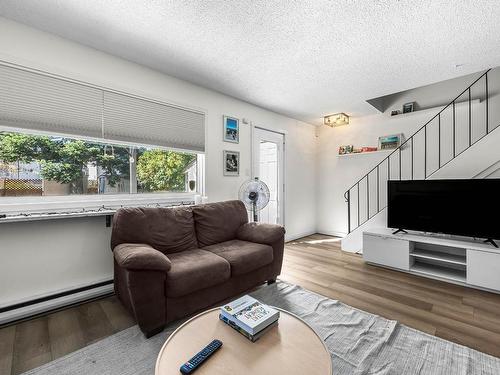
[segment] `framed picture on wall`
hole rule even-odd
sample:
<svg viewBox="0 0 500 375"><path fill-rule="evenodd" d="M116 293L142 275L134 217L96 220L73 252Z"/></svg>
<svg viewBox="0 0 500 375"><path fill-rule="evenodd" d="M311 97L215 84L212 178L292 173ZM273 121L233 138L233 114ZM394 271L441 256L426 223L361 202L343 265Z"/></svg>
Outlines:
<svg viewBox="0 0 500 375"><path fill-rule="evenodd" d="M396 134L384 136L379 137L378 142L378 149L381 150L385 150L394 149L398 148L403 140L403 135L401 132L400 134Z"/></svg>
<svg viewBox="0 0 500 375"><path fill-rule="evenodd" d="M225 142L238 143L239 143L239 119L227 116L223 116L223 139Z"/></svg>
<svg viewBox="0 0 500 375"><path fill-rule="evenodd" d="M403 105L403 113L409 113L414 111L414 102L409 102L411 103L407 103Z"/></svg>
<svg viewBox="0 0 500 375"><path fill-rule="evenodd" d="M236 151L232 151L224 150L223 153L223 166L224 176L239 176L240 164L240 153Z"/></svg>

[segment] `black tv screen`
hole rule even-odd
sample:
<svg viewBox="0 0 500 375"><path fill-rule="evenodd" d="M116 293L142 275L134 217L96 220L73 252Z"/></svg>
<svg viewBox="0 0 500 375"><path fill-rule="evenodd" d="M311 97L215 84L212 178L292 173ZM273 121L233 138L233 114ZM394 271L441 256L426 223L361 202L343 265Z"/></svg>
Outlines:
<svg viewBox="0 0 500 375"><path fill-rule="evenodd" d="M390 228L449 234L481 238L500 239L500 221L498 217L500 210L500 179L477 179L471 180L460 179L456 180L430 180L388 181L388 227Z"/></svg>

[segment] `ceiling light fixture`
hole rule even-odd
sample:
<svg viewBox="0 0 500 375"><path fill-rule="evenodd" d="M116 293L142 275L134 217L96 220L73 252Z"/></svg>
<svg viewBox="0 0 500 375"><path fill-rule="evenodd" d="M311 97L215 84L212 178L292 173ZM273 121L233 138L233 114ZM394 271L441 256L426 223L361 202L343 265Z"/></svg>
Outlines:
<svg viewBox="0 0 500 375"><path fill-rule="evenodd" d="M324 124L333 127L335 127L349 124L349 116L344 113L339 113L330 115L324 117Z"/></svg>

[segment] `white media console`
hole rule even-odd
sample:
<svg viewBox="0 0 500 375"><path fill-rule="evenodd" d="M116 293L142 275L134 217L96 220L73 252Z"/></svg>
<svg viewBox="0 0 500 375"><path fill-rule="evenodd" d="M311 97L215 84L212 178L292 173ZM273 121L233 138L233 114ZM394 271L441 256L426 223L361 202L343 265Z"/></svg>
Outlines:
<svg viewBox="0 0 500 375"><path fill-rule="evenodd" d="M480 242L457 239L436 235L431 235L403 233L393 234L391 229L383 228L363 232L363 257L366 262L452 283L478 288L500 293L500 250L491 245Z"/></svg>

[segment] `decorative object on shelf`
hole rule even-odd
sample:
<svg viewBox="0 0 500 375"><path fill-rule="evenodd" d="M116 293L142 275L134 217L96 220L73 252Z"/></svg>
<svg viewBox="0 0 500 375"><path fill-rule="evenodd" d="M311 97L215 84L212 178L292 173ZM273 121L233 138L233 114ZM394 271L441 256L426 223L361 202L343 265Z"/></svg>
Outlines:
<svg viewBox="0 0 500 375"><path fill-rule="evenodd" d="M410 102L403 105L403 113L409 113L414 111L414 102Z"/></svg>
<svg viewBox="0 0 500 375"><path fill-rule="evenodd" d="M238 143L239 143L239 120L236 118L231 117L227 116L223 116L223 139L225 142Z"/></svg>
<svg viewBox="0 0 500 375"><path fill-rule="evenodd" d="M391 116L394 116L399 115L400 111L398 110L392 110L391 112Z"/></svg>
<svg viewBox="0 0 500 375"><path fill-rule="evenodd" d="M339 155L341 155L348 154L353 152L353 145L341 145L343 146L339 146Z"/></svg>
<svg viewBox="0 0 500 375"><path fill-rule="evenodd" d="M224 176L239 176L240 162L240 153L236 151L223 150L223 160Z"/></svg>
<svg viewBox="0 0 500 375"><path fill-rule="evenodd" d="M349 116L344 113L339 113L330 115L324 117L324 124L333 127L335 127L349 124Z"/></svg>
<svg viewBox="0 0 500 375"><path fill-rule="evenodd" d="M366 147L362 147L361 152L373 152L378 150L378 148L376 147L364 146Z"/></svg>
<svg viewBox="0 0 500 375"><path fill-rule="evenodd" d="M397 134L384 136L379 137L378 142L379 144L378 149L381 150L395 149L399 147L403 138L403 134L401 133Z"/></svg>

